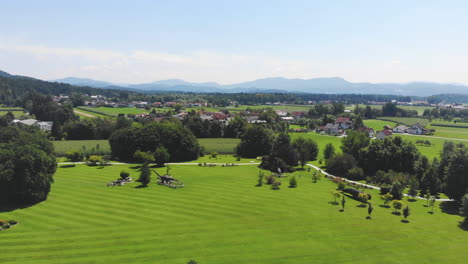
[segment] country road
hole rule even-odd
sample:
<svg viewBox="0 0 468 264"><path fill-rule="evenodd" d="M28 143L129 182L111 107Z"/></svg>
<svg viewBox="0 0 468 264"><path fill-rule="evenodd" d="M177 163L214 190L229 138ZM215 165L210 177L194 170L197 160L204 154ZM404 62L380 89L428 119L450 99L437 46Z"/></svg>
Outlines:
<svg viewBox="0 0 468 264"><path fill-rule="evenodd" d="M86 113L76 110L74 110L74 113L80 115L92 118L94 118L96 117L90 114Z"/></svg>

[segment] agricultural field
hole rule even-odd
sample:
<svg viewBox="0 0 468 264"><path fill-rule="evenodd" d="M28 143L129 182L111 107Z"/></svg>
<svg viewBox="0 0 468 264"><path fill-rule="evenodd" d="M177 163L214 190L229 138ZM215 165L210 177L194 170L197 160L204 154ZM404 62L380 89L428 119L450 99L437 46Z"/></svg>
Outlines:
<svg viewBox="0 0 468 264"><path fill-rule="evenodd" d="M436 107L428 106L412 106L402 105L398 105L398 108L401 108L405 110L412 110L417 111L419 116L423 116L421 115L423 114L425 109L429 109L431 110L435 108ZM371 108L376 109L382 109L382 105L369 105ZM356 105L346 105L346 109L353 110L354 110ZM359 107L364 108L368 105L363 104L359 104Z"/></svg>
<svg viewBox="0 0 468 264"><path fill-rule="evenodd" d="M96 112L104 115L111 116L117 116L120 114L132 114L134 115L144 113L146 113L150 112L144 109L134 108L121 108L101 107L79 107L78 110L88 110L89 112L96 113Z"/></svg>
<svg viewBox="0 0 468 264"><path fill-rule="evenodd" d="M429 120L424 118L404 117L379 117L376 119L381 120L382 120L394 122L398 124L402 124L407 126L411 126L415 124L415 123L419 123L424 126L428 125L429 124Z"/></svg>
<svg viewBox="0 0 468 264"><path fill-rule="evenodd" d="M26 115L26 113L24 113L24 109L19 107L0 107L0 116L5 115L9 112L11 112L15 117L16 118Z"/></svg>
<svg viewBox="0 0 468 264"><path fill-rule="evenodd" d="M242 105L238 107L228 107L218 108L219 110L240 111L248 109L246 108L257 109L262 109L271 108L274 110L280 110L285 111L291 113L291 112L302 111L308 111L311 107L312 109L313 105L292 105L286 104L284 105Z"/></svg>
<svg viewBox="0 0 468 264"><path fill-rule="evenodd" d="M0 232L0 263L48 263L156 263L175 264L186 263L191 259L203 264L234 263L453 263L465 263L468 256L466 245L468 241L467 232L457 227L462 218L456 214L456 208L437 203L434 214L430 214L425 201L405 202L411 209L408 223L401 223L402 216L392 215L392 209L380 207L377 190L365 190L373 196L374 211L371 220L366 219L368 209L359 207L359 202L347 197L345 212L340 212L341 207L330 203L334 200L330 194L337 186L324 178L312 184L311 173L297 171L298 188L288 188L288 178L283 178L281 189L276 191L267 186L255 187L259 170L256 166L216 167L208 168L190 165L171 165L171 175L184 183L185 187L180 189L172 189L155 184L155 175L147 188L138 188L138 182L119 187L106 187L106 183L116 179L122 169L128 170L131 177L138 177L139 166L114 165L106 167L88 167L84 165L58 169L48 201L26 208L1 208L0 219L15 219L20 223L6 231ZM166 168L156 169L163 174Z"/></svg>

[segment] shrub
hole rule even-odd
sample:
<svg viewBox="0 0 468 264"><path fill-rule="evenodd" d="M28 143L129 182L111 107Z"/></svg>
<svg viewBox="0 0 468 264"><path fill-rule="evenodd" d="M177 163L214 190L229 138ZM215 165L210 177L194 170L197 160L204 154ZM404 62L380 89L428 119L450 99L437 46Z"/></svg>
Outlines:
<svg viewBox="0 0 468 264"><path fill-rule="evenodd" d="M213 158L217 158L218 154L217 152L211 152L211 157Z"/></svg>
<svg viewBox="0 0 468 264"><path fill-rule="evenodd" d="M350 169L347 174L350 179L355 180L363 180L364 178L364 172L362 168L356 167L354 167Z"/></svg>
<svg viewBox="0 0 468 264"><path fill-rule="evenodd" d="M101 162L102 158L101 156L93 155L89 157L88 161L88 165L95 166L100 162Z"/></svg>
<svg viewBox="0 0 468 264"><path fill-rule="evenodd" d="M280 189L281 181L277 180L275 180L272 185L272 189L277 190L279 190Z"/></svg>
<svg viewBox="0 0 468 264"><path fill-rule="evenodd" d="M273 175L269 175L271 176L267 176L266 179L266 183L270 185L274 183L276 181L276 177Z"/></svg>
<svg viewBox="0 0 468 264"><path fill-rule="evenodd" d="M120 173L120 177L123 179L124 179L128 178L130 174L128 174L130 173L124 170L123 169Z"/></svg>
<svg viewBox="0 0 468 264"><path fill-rule="evenodd" d="M8 220L8 223L11 225L16 225L18 222L15 220Z"/></svg>
<svg viewBox="0 0 468 264"><path fill-rule="evenodd" d="M289 182L289 186L292 188L298 187L297 186L297 180L294 175L290 180Z"/></svg>
<svg viewBox="0 0 468 264"><path fill-rule="evenodd" d="M339 181L337 185L338 185L337 189L340 190L344 190L346 187L346 185L344 181Z"/></svg>
<svg viewBox="0 0 468 264"><path fill-rule="evenodd" d="M395 212L396 212L402 208L403 206L403 202L400 200L393 200L392 205L395 210Z"/></svg>
<svg viewBox="0 0 468 264"><path fill-rule="evenodd" d="M358 195L358 200L362 202L363 204L367 204L369 198L368 194L361 192Z"/></svg>

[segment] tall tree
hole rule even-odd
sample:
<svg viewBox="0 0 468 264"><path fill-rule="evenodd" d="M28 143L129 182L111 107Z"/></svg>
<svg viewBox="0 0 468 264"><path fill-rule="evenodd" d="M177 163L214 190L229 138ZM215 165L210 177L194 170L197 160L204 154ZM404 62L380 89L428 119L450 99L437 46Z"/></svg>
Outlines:
<svg viewBox="0 0 468 264"><path fill-rule="evenodd" d="M139 182L144 186L146 186L150 183L151 179L151 172L149 168L147 163L144 163L141 168L141 172L138 181Z"/></svg>
<svg viewBox="0 0 468 264"><path fill-rule="evenodd" d="M324 159L327 160L335 156L335 149L332 143L327 143L324 150Z"/></svg>
<svg viewBox="0 0 468 264"><path fill-rule="evenodd" d="M356 158L359 158L361 150L365 148L369 145L370 141L369 137L364 133L355 131L350 131L347 135L347 136L342 138L342 144L341 148L343 152L351 155Z"/></svg>
<svg viewBox="0 0 468 264"><path fill-rule="evenodd" d="M292 145L295 150L296 150L298 159L300 163L300 164L303 168L307 163L309 161L315 160L318 154L318 147L316 143L313 140L309 139L305 139L302 137L300 137L295 140L294 140Z"/></svg>
<svg viewBox="0 0 468 264"><path fill-rule="evenodd" d="M243 157L250 158L254 158L256 157L270 154L273 145L274 135L273 131L261 125L252 125L247 127L245 133L241 135L241 141L237 148L237 154Z"/></svg>

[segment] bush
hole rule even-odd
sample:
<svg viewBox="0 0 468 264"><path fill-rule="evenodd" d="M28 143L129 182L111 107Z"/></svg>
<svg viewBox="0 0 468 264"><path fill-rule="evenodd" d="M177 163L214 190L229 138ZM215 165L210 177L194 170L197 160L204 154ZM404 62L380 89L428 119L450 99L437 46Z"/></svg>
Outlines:
<svg viewBox="0 0 468 264"><path fill-rule="evenodd" d="M340 190L344 190L346 187L346 185L344 181L340 181L337 183L338 187L337 189Z"/></svg>
<svg viewBox="0 0 468 264"><path fill-rule="evenodd" d="M289 184L289 186L292 188L296 188L297 186L297 180L295 176L294 176L290 179Z"/></svg>
<svg viewBox="0 0 468 264"><path fill-rule="evenodd" d="M211 154L210 154L212 158L217 158L218 154L218 152L211 152Z"/></svg>
<svg viewBox="0 0 468 264"><path fill-rule="evenodd" d="M279 190L280 189L281 181L277 180L275 180L272 185L272 189L277 190Z"/></svg>
<svg viewBox="0 0 468 264"><path fill-rule="evenodd" d="M15 220L8 220L8 223L11 225L16 225L18 222Z"/></svg>
<svg viewBox="0 0 468 264"><path fill-rule="evenodd" d="M349 179L353 180L357 180L357 181L365 179L364 178L364 172L362 168L356 167L354 167L349 170L348 171L347 176L348 174Z"/></svg>
<svg viewBox="0 0 468 264"><path fill-rule="evenodd" d="M97 164L101 162L102 158L102 156L93 155L89 157L88 161L88 165L92 166L96 166Z"/></svg>
<svg viewBox="0 0 468 264"><path fill-rule="evenodd" d="M128 178L130 174L128 174L130 173L124 170L123 169L120 173L120 177L123 179L124 179Z"/></svg>
<svg viewBox="0 0 468 264"><path fill-rule="evenodd" d="M266 184L272 185L270 184L272 184L276 181L276 177L273 175L269 175L271 176L267 176L266 179Z"/></svg>

